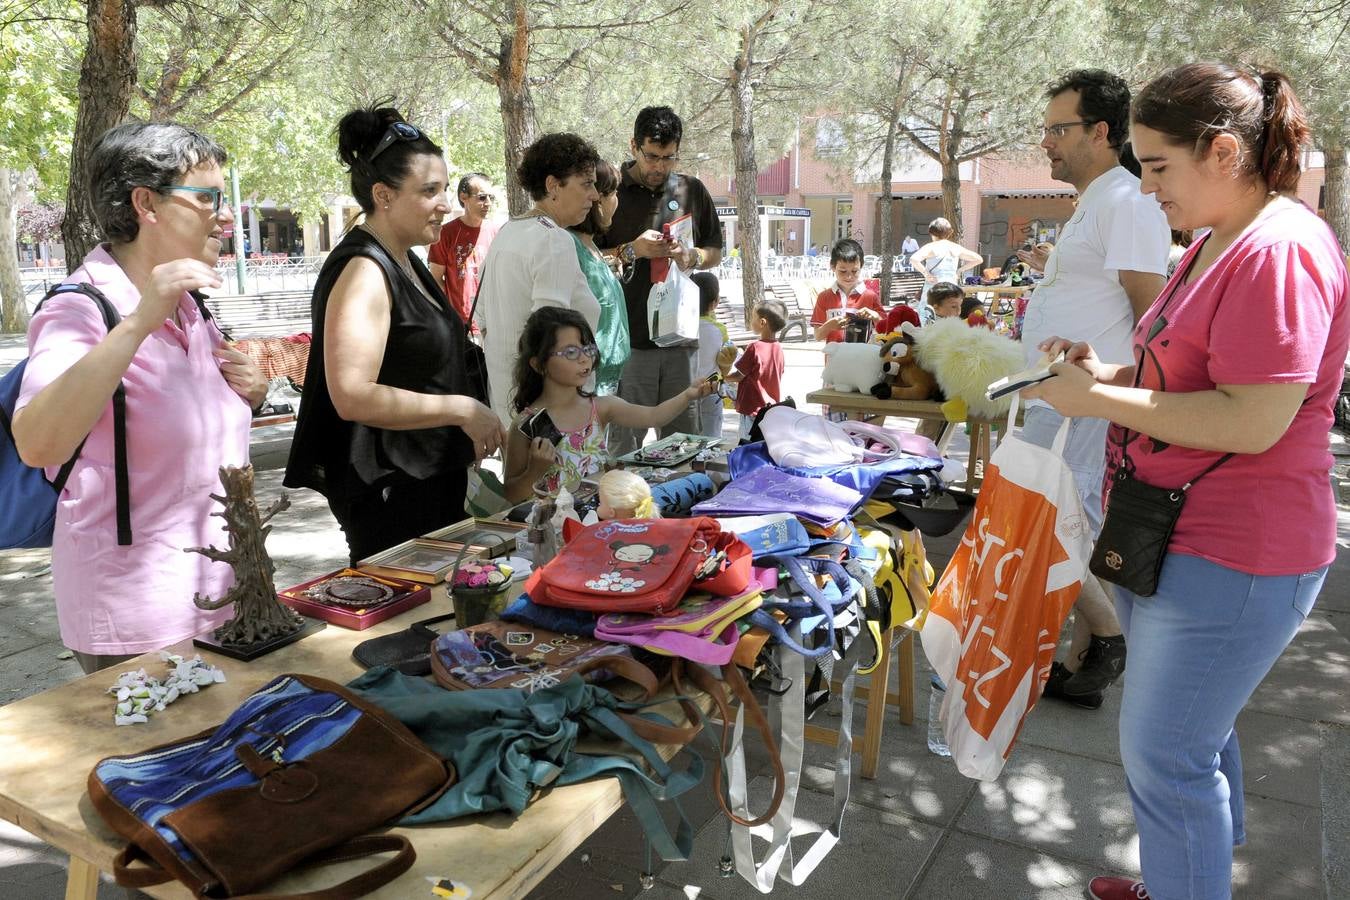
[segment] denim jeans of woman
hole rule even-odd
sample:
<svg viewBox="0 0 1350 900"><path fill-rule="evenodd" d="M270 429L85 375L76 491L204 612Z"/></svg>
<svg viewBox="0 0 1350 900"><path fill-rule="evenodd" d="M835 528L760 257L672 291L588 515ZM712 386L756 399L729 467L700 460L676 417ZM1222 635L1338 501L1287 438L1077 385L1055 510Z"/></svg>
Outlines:
<svg viewBox="0 0 1350 900"><path fill-rule="evenodd" d="M1245 841L1242 762L1234 726L1237 716L1309 614L1327 573L1327 567L1297 576L1254 576L1196 557L1173 553L1165 559L1157 593L1145 598L1116 587L1116 606L1130 652L1119 724L1121 753L1139 835L1143 880L1153 900L1222 900L1231 896L1232 847Z"/></svg>

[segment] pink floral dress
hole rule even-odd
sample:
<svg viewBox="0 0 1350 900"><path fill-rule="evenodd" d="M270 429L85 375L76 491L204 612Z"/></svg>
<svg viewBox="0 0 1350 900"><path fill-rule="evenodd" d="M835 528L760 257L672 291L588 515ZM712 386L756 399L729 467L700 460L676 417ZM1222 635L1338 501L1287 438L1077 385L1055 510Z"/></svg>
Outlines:
<svg viewBox="0 0 1350 900"><path fill-rule="evenodd" d="M573 488L583 479L599 473L608 457L607 427L600 422L596 401L593 396L590 401L590 413L588 421L579 429L562 432L564 438L556 445L556 461L543 478L544 487L551 494L556 494L560 487ZM521 412L525 417L536 410L533 406Z"/></svg>

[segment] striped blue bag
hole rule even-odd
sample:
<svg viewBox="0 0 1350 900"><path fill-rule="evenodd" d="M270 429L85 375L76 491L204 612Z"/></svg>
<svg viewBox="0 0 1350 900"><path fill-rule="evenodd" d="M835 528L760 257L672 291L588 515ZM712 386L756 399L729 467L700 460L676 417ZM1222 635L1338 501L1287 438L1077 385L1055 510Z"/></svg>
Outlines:
<svg viewBox="0 0 1350 900"><path fill-rule="evenodd" d="M433 803L455 780L454 768L387 713L334 682L308 675L281 675L246 699L221 726L134 755L105 758L89 775L88 788L95 810L130 844L117 858L113 872L119 884L140 888L177 879L197 897L225 898L251 894L294 868L391 851L396 855L341 884L305 897L358 897L392 881L412 866L416 854L406 837L368 835L370 831Z"/></svg>

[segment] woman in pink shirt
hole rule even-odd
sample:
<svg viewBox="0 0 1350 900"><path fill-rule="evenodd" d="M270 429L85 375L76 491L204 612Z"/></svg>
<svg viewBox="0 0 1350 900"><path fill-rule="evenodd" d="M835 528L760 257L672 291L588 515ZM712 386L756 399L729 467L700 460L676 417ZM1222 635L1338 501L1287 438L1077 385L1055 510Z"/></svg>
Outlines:
<svg viewBox="0 0 1350 900"><path fill-rule="evenodd" d="M193 636L221 623L232 611L202 612L193 603L194 591L216 598L234 583L230 567L182 550L223 541L220 522L211 518L221 465L247 465L250 412L265 400L267 384L257 365L229 345L189 292L222 286L215 268L223 229L234 221L224 197L225 150L205 135L175 124L126 124L104 133L92 150L89 165L94 211L107 242L95 248L66 280L97 286L119 313L122 321L109 333L95 303L77 292L54 296L33 316L28 333L29 359L12 423L17 449L28 465L47 467L49 477L78 451L71 475L59 499L52 548L53 587L61 636L87 673ZM119 546L116 516L112 396L120 381L125 391L131 544Z"/></svg>
<svg viewBox="0 0 1350 900"><path fill-rule="evenodd" d="M1336 513L1329 476L1328 434L1350 336L1347 275L1341 250L1327 225L1291 196L1298 183L1300 152L1309 132L1303 112L1285 76L1196 63L1167 72L1136 97L1131 111L1133 148L1143 167L1142 190L1157 197L1173 229L1211 229L1188 252L1134 333L1135 366L1105 365L1086 346L1052 338L1041 348L1069 356L1036 392L1065 416L1100 415L1114 422L1108 445L1108 481L1125 472L1151 486L1187 491L1154 594L1144 596L1116 586L1116 603L1131 657L1120 718L1121 753L1139 834L1143 880L1094 878L1089 891L1100 900L1231 897L1232 847L1245 841L1241 761L1234 726L1238 714L1310 613L1335 554ZM1108 530L1115 500L1107 499Z"/></svg>

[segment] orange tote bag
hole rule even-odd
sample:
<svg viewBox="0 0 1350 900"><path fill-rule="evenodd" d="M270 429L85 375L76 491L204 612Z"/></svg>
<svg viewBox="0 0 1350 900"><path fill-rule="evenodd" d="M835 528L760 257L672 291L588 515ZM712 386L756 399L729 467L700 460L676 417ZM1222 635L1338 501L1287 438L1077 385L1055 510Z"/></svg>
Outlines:
<svg viewBox="0 0 1350 900"><path fill-rule="evenodd" d="M923 648L935 672L947 686L941 713L946 739L959 771L970 777L990 781L999 775L1025 718L1043 691L1063 623L1085 578L1092 542L1072 473L1062 457L1070 422L1063 423L1051 450L1031 444L1012 433L1018 405L1013 402L1007 434L991 457L974 512L959 546L936 585L921 633Z"/></svg>

